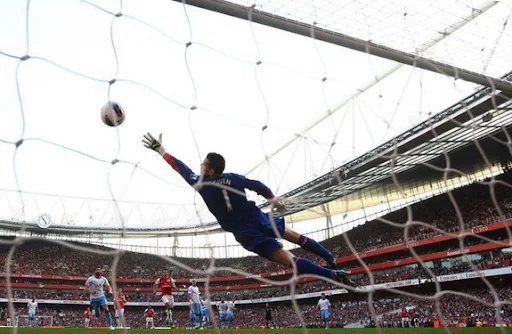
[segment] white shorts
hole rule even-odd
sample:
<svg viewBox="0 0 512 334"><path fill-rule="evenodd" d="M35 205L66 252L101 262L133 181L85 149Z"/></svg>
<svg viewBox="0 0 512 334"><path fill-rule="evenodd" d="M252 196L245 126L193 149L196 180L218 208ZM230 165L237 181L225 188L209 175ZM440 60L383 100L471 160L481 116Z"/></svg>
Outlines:
<svg viewBox="0 0 512 334"><path fill-rule="evenodd" d="M122 309L115 309L115 317L120 317L124 316L124 308Z"/></svg>
<svg viewBox="0 0 512 334"><path fill-rule="evenodd" d="M146 317L146 323L153 322L153 317Z"/></svg>
<svg viewBox="0 0 512 334"><path fill-rule="evenodd" d="M169 303L171 306L172 307L174 303L174 297L171 295L164 295L161 297L161 301L165 304Z"/></svg>
<svg viewBox="0 0 512 334"><path fill-rule="evenodd" d="M402 322L409 322L409 318L407 317L402 317Z"/></svg>

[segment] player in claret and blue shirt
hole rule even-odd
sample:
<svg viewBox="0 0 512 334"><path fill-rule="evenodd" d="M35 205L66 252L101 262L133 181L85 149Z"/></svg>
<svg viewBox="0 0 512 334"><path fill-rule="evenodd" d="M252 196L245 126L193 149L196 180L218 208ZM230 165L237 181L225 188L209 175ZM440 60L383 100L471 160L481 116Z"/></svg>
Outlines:
<svg viewBox="0 0 512 334"><path fill-rule="evenodd" d="M86 289L90 296L91 309L92 309L94 313L99 315L98 311L102 310L104 311L108 326L112 330L114 330L112 317L110 311L105 294L104 288L106 287L108 289L108 293L111 293L111 287L106 277L102 276L102 271L100 267L96 267L94 271L94 275L90 276L85 283Z"/></svg>
<svg viewBox="0 0 512 334"><path fill-rule="evenodd" d="M333 255L319 243L284 226L284 218L274 218L275 225L282 238L299 246L321 257L327 262L328 268L324 268L306 259L294 256L289 251L285 250L280 242L276 238L269 216L262 212L252 201L248 201L245 195L245 189L252 190L269 200L273 200L275 196L269 188L259 181L249 179L242 175L231 173L224 173L225 161L221 155L216 153L209 153L201 164L202 186L196 188L206 204L209 210L216 218L221 227L226 231L233 233L237 241L246 249L272 261L291 268L294 260L299 274L314 274L335 280L351 286L357 286L354 282L348 278L345 271L336 269ZM189 185L194 186L200 181L201 176L196 174L182 161L168 153L162 145L162 134L156 139L148 132L143 139L144 146L159 153L170 166L183 177ZM284 211L284 205L280 202L275 202L275 208L280 211ZM227 189L238 191L234 192Z"/></svg>

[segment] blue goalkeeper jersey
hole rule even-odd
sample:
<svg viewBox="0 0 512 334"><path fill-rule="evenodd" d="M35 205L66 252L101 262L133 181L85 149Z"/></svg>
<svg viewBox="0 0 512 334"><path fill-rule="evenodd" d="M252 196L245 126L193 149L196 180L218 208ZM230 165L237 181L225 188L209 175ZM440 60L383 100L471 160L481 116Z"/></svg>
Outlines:
<svg viewBox="0 0 512 334"><path fill-rule="evenodd" d="M254 217L255 210L259 210L252 201L248 201L245 195L245 189L252 190L266 198L269 199L274 197L272 191L265 185L259 181L249 179L242 175L231 173L225 173L220 176L203 178L203 183L214 183L244 193L244 195L239 194L224 188L209 184L205 184L198 190L209 210L216 218L221 227L225 230L231 232L235 231L246 221ZM184 163L180 160L167 153L163 157L172 167L176 171L184 178L187 183L193 185L199 181L200 176L196 174Z"/></svg>

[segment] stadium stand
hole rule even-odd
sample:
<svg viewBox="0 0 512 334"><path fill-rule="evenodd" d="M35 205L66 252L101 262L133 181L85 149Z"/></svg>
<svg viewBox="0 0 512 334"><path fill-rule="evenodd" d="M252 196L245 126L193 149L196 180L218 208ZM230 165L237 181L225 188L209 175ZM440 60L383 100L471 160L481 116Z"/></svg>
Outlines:
<svg viewBox="0 0 512 334"><path fill-rule="evenodd" d="M107 268L112 262L112 257L68 250L58 245L31 242L16 250L11 268L13 273L44 275L87 276L90 269L100 264ZM488 186L477 183L455 190L453 194L461 211L465 229L492 224L512 215L512 189L498 183L494 188L497 200L503 212L503 217L499 216L491 199ZM381 222L385 220L401 223L406 223L406 210L399 210L374 221L359 226L348 232L348 237L360 254L373 250L404 243L402 228L394 228ZM446 194L412 205L413 219L424 222L450 233L461 231L460 223L451 202L447 201ZM121 258L117 271L117 278L132 278L151 279L157 277L163 268L169 267L169 263L156 256L130 252L126 252ZM228 266L254 274L260 274L282 270L283 268L273 263L258 261L258 265L254 265L254 257L215 260L218 266ZM340 235L322 242L330 250L338 258L352 254ZM421 227L410 230L410 241L430 239L440 233ZM179 261L193 268L201 270L209 265L209 259L175 258ZM179 268L173 268L173 276L183 278L193 276ZM497 179L504 182L512 182L512 173L506 173ZM7 253L5 247L0 254L0 263L4 264ZM301 249L294 249L293 253L300 256L305 255ZM428 209L435 206L435 212ZM105 249L100 246L91 246L100 249ZM226 275L235 275L230 273L222 273ZM48 257L55 261L47 261Z"/></svg>
<svg viewBox="0 0 512 334"><path fill-rule="evenodd" d="M464 224L462 228L453 207L444 194L413 205L414 219L428 223L447 232L455 234L470 228L474 235L465 237L466 257L462 256L457 239L450 235L441 240L437 231L418 227L410 229L410 241L416 242L415 248L419 255L429 260L425 262L436 276L470 273L474 270L489 270L499 268L510 268L510 259L501 252L502 244L496 244L473 236L478 234L496 241L504 241L509 239L506 229L512 212L512 190L499 184L493 189L503 214L498 213L488 193L488 187L475 183L453 192L462 213ZM37 241L28 241L15 251L11 267L14 299L18 308L28 298L62 301L65 326L81 326L83 311L88 298L80 289L91 269L99 265L104 266L106 277L111 274L112 257L67 249L58 245ZM367 264L371 266L375 285L419 279L418 283L404 284L404 288L428 294L431 290L430 276L423 267L418 265L406 248L395 247L403 244L403 229L391 227L381 222L387 220L403 223L407 220L405 210L401 210L360 226L348 232L349 238ZM211 281L213 300L217 300L229 291L235 300L259 300L250 307L241 306L237 309L235 325L239 327L260 327L264 322L263 302L274 301L278 307L276 319L281 319L280 327L297 327L299 322L289 304L278 298L290 296L289 286L262 286L251 278L234 276L230 273L219 272ZM144 327L142 311L149 302L158 305L159 297L152 294L152 283L169 264L159 257L147 254L124 252L116 272L117 284L125 289L128 301L137 305L127 306L126 315L130 327ZM412 325L431 326L440 319L434 312L433 303L395 295L378 294L373 303L382 326L403 326L397 310L406 305L412 311L411 316L419 319ZM464 312L457 306L460 301L457 296L447 295L441 299L441 308L448 324L455 325L462 322L472 325L478 320L485 325L496 324L495 309L469 299L464 299ZM353 326L373 326L367 302L354 295L332 293L333 305L332 327ZM330 283L305 278L297 284L297 293L308 297L301 300L302 313L309 327L321 327L315 305L319 292L335 289ZM218 266L227 266L278 280L289 278L289 273L283 268L265 261L254 261L254 257L215 260ZM370 283L369 279L344 243L342 236L337 236L322 243L332 249L342 267L353 269L354 276L363 286ZM490 302L491 296L477 277L475 286L461 291ZM180 289L184 288L192 275L178 268L170 267ZM501 298L510 298L510 283L504 285L502 275L492 278ZM206 269L210 259L176 259L196 269ZM188 308L178 306L174 315L181 327L188 325ZM42 302L41 315L56 315L55 307ZM8 248L0 248L0 263L4 269ZM510 322L510 307L505 306L500 311L506 322ZM187 297L179 290L175 297L177 302L187 302ZM498 180L512 182L512 173L505 173ZM68 305L64 301L82 301L81 305ZM157 311L156 324L159 320L161 306ZM297 249L293 253L301 255L303 250ZM6 272L0 272L4 281ZM100 249L105 247L88 245ZM428 210L435 206L437 211ZM466 260L472 260L472 267ZM24 314L20 307L17 312Z"/></svg>
<svg viewBox="0 0 512 334"><path fill-rule="evenodd" d="M397 310L407 306L412 319L417 319L417 325L423 327L433 327L433 320L440 319L435 311L435 304L408 297L394 297L375 298L373 305L380 320L380 325L386 327L402 327L401 317ZM474 300L453 295L446 295L441 298L440 303L443 318L450 325L455 326L460 323L473 323L479 320L485 325L494 325L496 321L495 309ZM333 301L331 327L341 327L357 323L366 327L373 327L367 300L358 300L356 301ZM258 328L264 324L264 308L251 306L237 309L234 326L242 328ZM278 305L276 309L276 324L282 327L300 327L299 321L294 311L290 305ZM308 327L313 328L322 327L316 307L316 299L309 303L305 303L300 306L304 319ZM83 320L83 308L69 307L63 307L64 325L81 327ZM139 307L134 307L126 309L126 319L130 327L144 327L143 308ZM488 290L480 288L469 288L460 291L491 303L493 299ZM185 328L188 324L188 309L182 308L174 310L174 316L179 326ZM510 305L506 305L498 311L507 324L511 322L512 311ZM56 316L56 307L42 306L38 315ZM496 291L502 300L510 297L510 288L498 287ZM101 318L92 320L92 326L100 326L105 319ZM161 312L157 312L156 319L156 325L160 323L162 316ZM20 307L16 310L18 314L24 314L24 309ZM1 319L1 324L5 324L5 319ZM409 322L406 326L412 326Z"/></svg>

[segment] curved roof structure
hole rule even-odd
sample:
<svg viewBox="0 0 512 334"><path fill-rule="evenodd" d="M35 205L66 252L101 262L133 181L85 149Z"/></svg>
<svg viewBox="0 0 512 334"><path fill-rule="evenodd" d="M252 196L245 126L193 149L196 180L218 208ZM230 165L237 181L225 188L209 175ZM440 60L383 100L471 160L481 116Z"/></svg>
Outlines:
<svg viewBox="0 0 512 334"><path fill-rule="evenodd" d="M28 12L22 3L0 4L0 28L13 32L0 38L0 85L5 100L0 107L0 217L6 225L15 222L36 224L41 216L50 217L52 226L60 230L132 231L159 230L166 232L199 228L215 229L214 220L197 194L157 155L142 147L140 140L144 132L162 133L166 149L198 171L203 157L212 150L225 155L228 169L265 182L278 194L293 198L290 214L322 203L383 179L392 169L382 161L358 170L362 162L376 160L367 154L388 154L394 145L407 145L396 161L394 172L404 171L496 131L510 122L507 91L498 89L484 89L472 78L507 85L505 75L511 71L508 58L512 50L512 32L508 24L512 3L489 1L424 1L420 3L402 1L273 1L252 3L211 1L210 5L242 7L247 15L247 21L180 3L130 2L121 7L99 1L70 2L62 0L50 9L43 1L31 3ZM127 121L116 129L101 124L99 110L108 99L120 101L127 113ZM315 28L350 41L366 41L376 52L365 53L316 39ZM256 14L313 28L307 37L257 23ZM427 64L441 64L438 73L401 63L399 55L413 55ZM351 177L342 188L317 188L327 179L333 179L332 170ZM452 125L430 139L424 134L446 123ZM442 74L455 65L454 73L465 73L466 81ZM311 201L299 196L312 188L319 191ZM490 109L496 117L489 124L481 119ZM382 49L397 56L394 60L380 58ZM463 130L477 125L480 131ZM261 205L265 201L248 194Z"/></svg>

